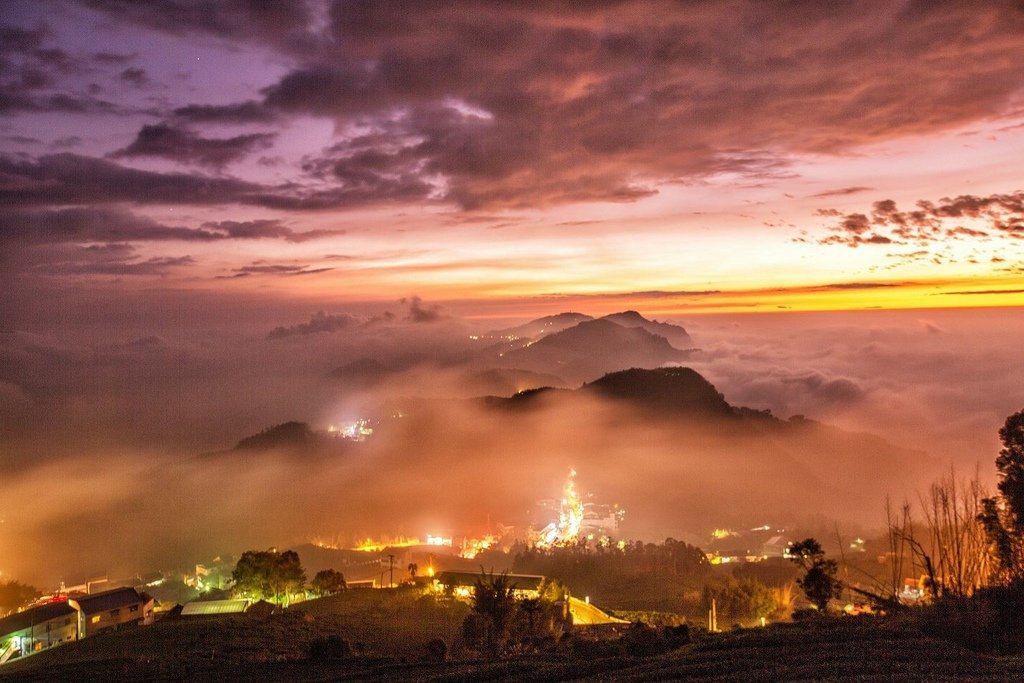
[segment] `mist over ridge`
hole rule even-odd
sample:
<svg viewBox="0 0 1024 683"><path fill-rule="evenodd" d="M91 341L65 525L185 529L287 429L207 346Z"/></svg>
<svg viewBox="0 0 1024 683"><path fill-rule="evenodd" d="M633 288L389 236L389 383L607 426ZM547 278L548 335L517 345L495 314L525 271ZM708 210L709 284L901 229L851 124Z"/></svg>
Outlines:
<svg viewBox="0 0 1024 683"><path fill-rule="evenodd" d="M399 312L389 317L369 314L337 329L268 339L266 333L189 342L161 334L102 345L21 332L3 335L6 443L1 518L24 533L2 536L5 573L54 579L74 573L172 565L180 558L252 546L304 542L312 538L482 530L488 521L522 525L536 500L554 495L569 466L578 469L582 487L627 507L626 532L644 538L699 538L719 525L828 517L867 527L877 524L884 495L911 495L949 464L949 433L981 446L953 462L966 469L992 454L990 418L1023 397L1003 368L1016 349L1006 335L983 335L986 324L1007 330L1005 317L989 323L983 315L829 315L767 319L702 317L684 321L697 349L672 368L639 374L608 359L608 373L573 382L549 373L504 368L486 329L449 316L418 323ZM268 448L231 450L235 443L288 420L308 424L308 434L398 407L404 417L382 421L368 440L273 444ZM681 396L704 396L705 414L673 413L665 392L674 386ZM126 549L111 549L111 528L136 540ZM987 344L984 353L959 354L966 339ZM661 389L650 379L686 377ZM507 341L503 348L521 349L533 339ZM74 515L63 511L68 496L77 501ZM931 422L937 413L951 416L941 424ZM331 372L346 367L361 378ZM1003 385L1002 395L981 388ZM46 513L23 514L41 504ZM935 424L930 434L914 425Z"/></svg>

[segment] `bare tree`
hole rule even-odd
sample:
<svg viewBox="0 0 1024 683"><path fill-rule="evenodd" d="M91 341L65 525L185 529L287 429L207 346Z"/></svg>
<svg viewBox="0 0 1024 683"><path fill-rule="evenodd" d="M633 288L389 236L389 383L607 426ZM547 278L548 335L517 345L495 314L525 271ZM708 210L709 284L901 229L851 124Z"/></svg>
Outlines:
<svg viewBox="0 0 1024 683"><path fill-rule="evenodd" d="M933 597L968 597L991 582L995 566L984 524L980 517L987 494L976 471L972 478L962 481L951 467L950 473L932 484L926 494L918 495L918 504L923 519L920 525L915 523L912 506L906 501L898 514L894 514L888 499L886 505L890 557L890 574L893 593L898 592L900 579L909 564L910 572L921 572L926 576L927 588Z"/></svg>

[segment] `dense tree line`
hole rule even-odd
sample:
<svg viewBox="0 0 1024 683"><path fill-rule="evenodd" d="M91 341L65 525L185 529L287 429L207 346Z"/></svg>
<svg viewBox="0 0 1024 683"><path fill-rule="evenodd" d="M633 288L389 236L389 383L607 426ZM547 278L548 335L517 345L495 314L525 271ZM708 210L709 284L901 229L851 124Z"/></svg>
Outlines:
<svg viewBox="0 0 1024 683"><path fill-rule="evenodd" d="M1024 410L1008 417L999 434L1002 446L995 463L999 476L998 488L999 496L985 498L982 502L983 508L978 517L985 529L997 562L996 582L1006 585L1015 584L1024 586Z"/></svg>
<svg viewBox="0 0 1024 683"><path fill-rule="evenodd" d="M41 596L40 590L30 585L13 580L4 582L0 582L0 617L4 615L28 604L33 600Z"/></svg>
<svg viewBox="0 0 1024 683"><path fill-rule="evenodd" d="M513 549L513 571L517 573L539 574L562 581L580 596L588 595L603 606L622 609L653 609L678 610L687 593L692 603L699 602L703 580L712 569L703 551L694 546L670 538L661 544L636 542L625 544L623 548L608 544L591 545L583 543L551 548L541 548L521 546Z"/></svg>
<svg viewBox="0 0 1024 683"><path fill-rule="evenodd" d="M297 553L290 550L282 552L269 551L247 551L242 554L232 574L235 594L245 597L268 600L279 604L288 605L294 595L303 593L306 577Z"/></svg>
<svg viewBox="0 0 1024 683"><path fill-rule="evenodd" d="M496 576L482 571L474 586L471 613L464 619L462 631L463 645L489 654L536 649L553 645L572 624L565 599L568 593L557 581L544 581L537 596L516 598L514 583L506 572Z"/></svg>

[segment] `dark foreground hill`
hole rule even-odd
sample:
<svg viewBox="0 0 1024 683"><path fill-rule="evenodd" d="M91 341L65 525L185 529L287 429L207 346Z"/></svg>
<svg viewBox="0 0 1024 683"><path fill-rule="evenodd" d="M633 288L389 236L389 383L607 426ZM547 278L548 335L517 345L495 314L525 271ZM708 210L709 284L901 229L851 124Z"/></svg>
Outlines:
<svg viewBox="0 0 1024 683"><path fill-rule="evenodd" d="M729 405L724 398L709 381L691 368L672 367L652 370L632 369L608 374L597 380L584 386L581 391L625 402L652 412L696 416L711 416L724 417L738 414L736 409Z"/></svg>
<svg viewBox="0 0 1024 683"><path fill-rule="evenodd" d="M425 681L537 681L592 680L640 681L682 679L690 680L799 681L842 680L898 681L1006 681L1024 678L1024 658L988 656L924 634L911 621L846 617L710 634L694 630L694 642L667 652L651 654L610 632L578 628L566 641L546 651L489 660L456 651L456 633L469 607L458 603L439 603L400 591L363 590L313 601L274 616L167 620L148 627L102 635L49 650L0 668L2 683L71 680L220 681L283 680L322 681L354 680ZM353 655L331 659L310 659L310 644L329 635L339 635L353 647ZM447 642L449 661L428 661L425 644L435 637Z"/></svg>

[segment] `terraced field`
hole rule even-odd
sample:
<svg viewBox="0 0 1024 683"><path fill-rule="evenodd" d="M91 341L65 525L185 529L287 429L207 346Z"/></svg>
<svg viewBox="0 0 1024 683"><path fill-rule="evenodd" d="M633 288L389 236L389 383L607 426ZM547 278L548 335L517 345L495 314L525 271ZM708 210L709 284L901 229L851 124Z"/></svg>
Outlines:
<svg viewBox="0 0 1024 683"><path fill-rule="evenodd" d="M341 681L346 680L515 681L606 680L643 681L671 679L769 681L785 680L944 681L997 681L1024 680L1024 657L993 657L923 635L908 621L888 621L865 618L839 618L810 623L788 624L716 634L698 634L694 642L661 655L634 656L623 643L582 630L552 652L519 655L495 661L468 659L443 662L426 661L426 644L435 637L453 643L466 606L440 603L380 591L352 592L348 595L307 603L282 615L260 618L239 617L161 622L151 627L102 636L45 652L0 669L1 682L107 679L161 681L210 680L230 681L255 680ZM308 656L311 641L336 633L355 645L356 653L349 657L316 660Z"/></svg>

